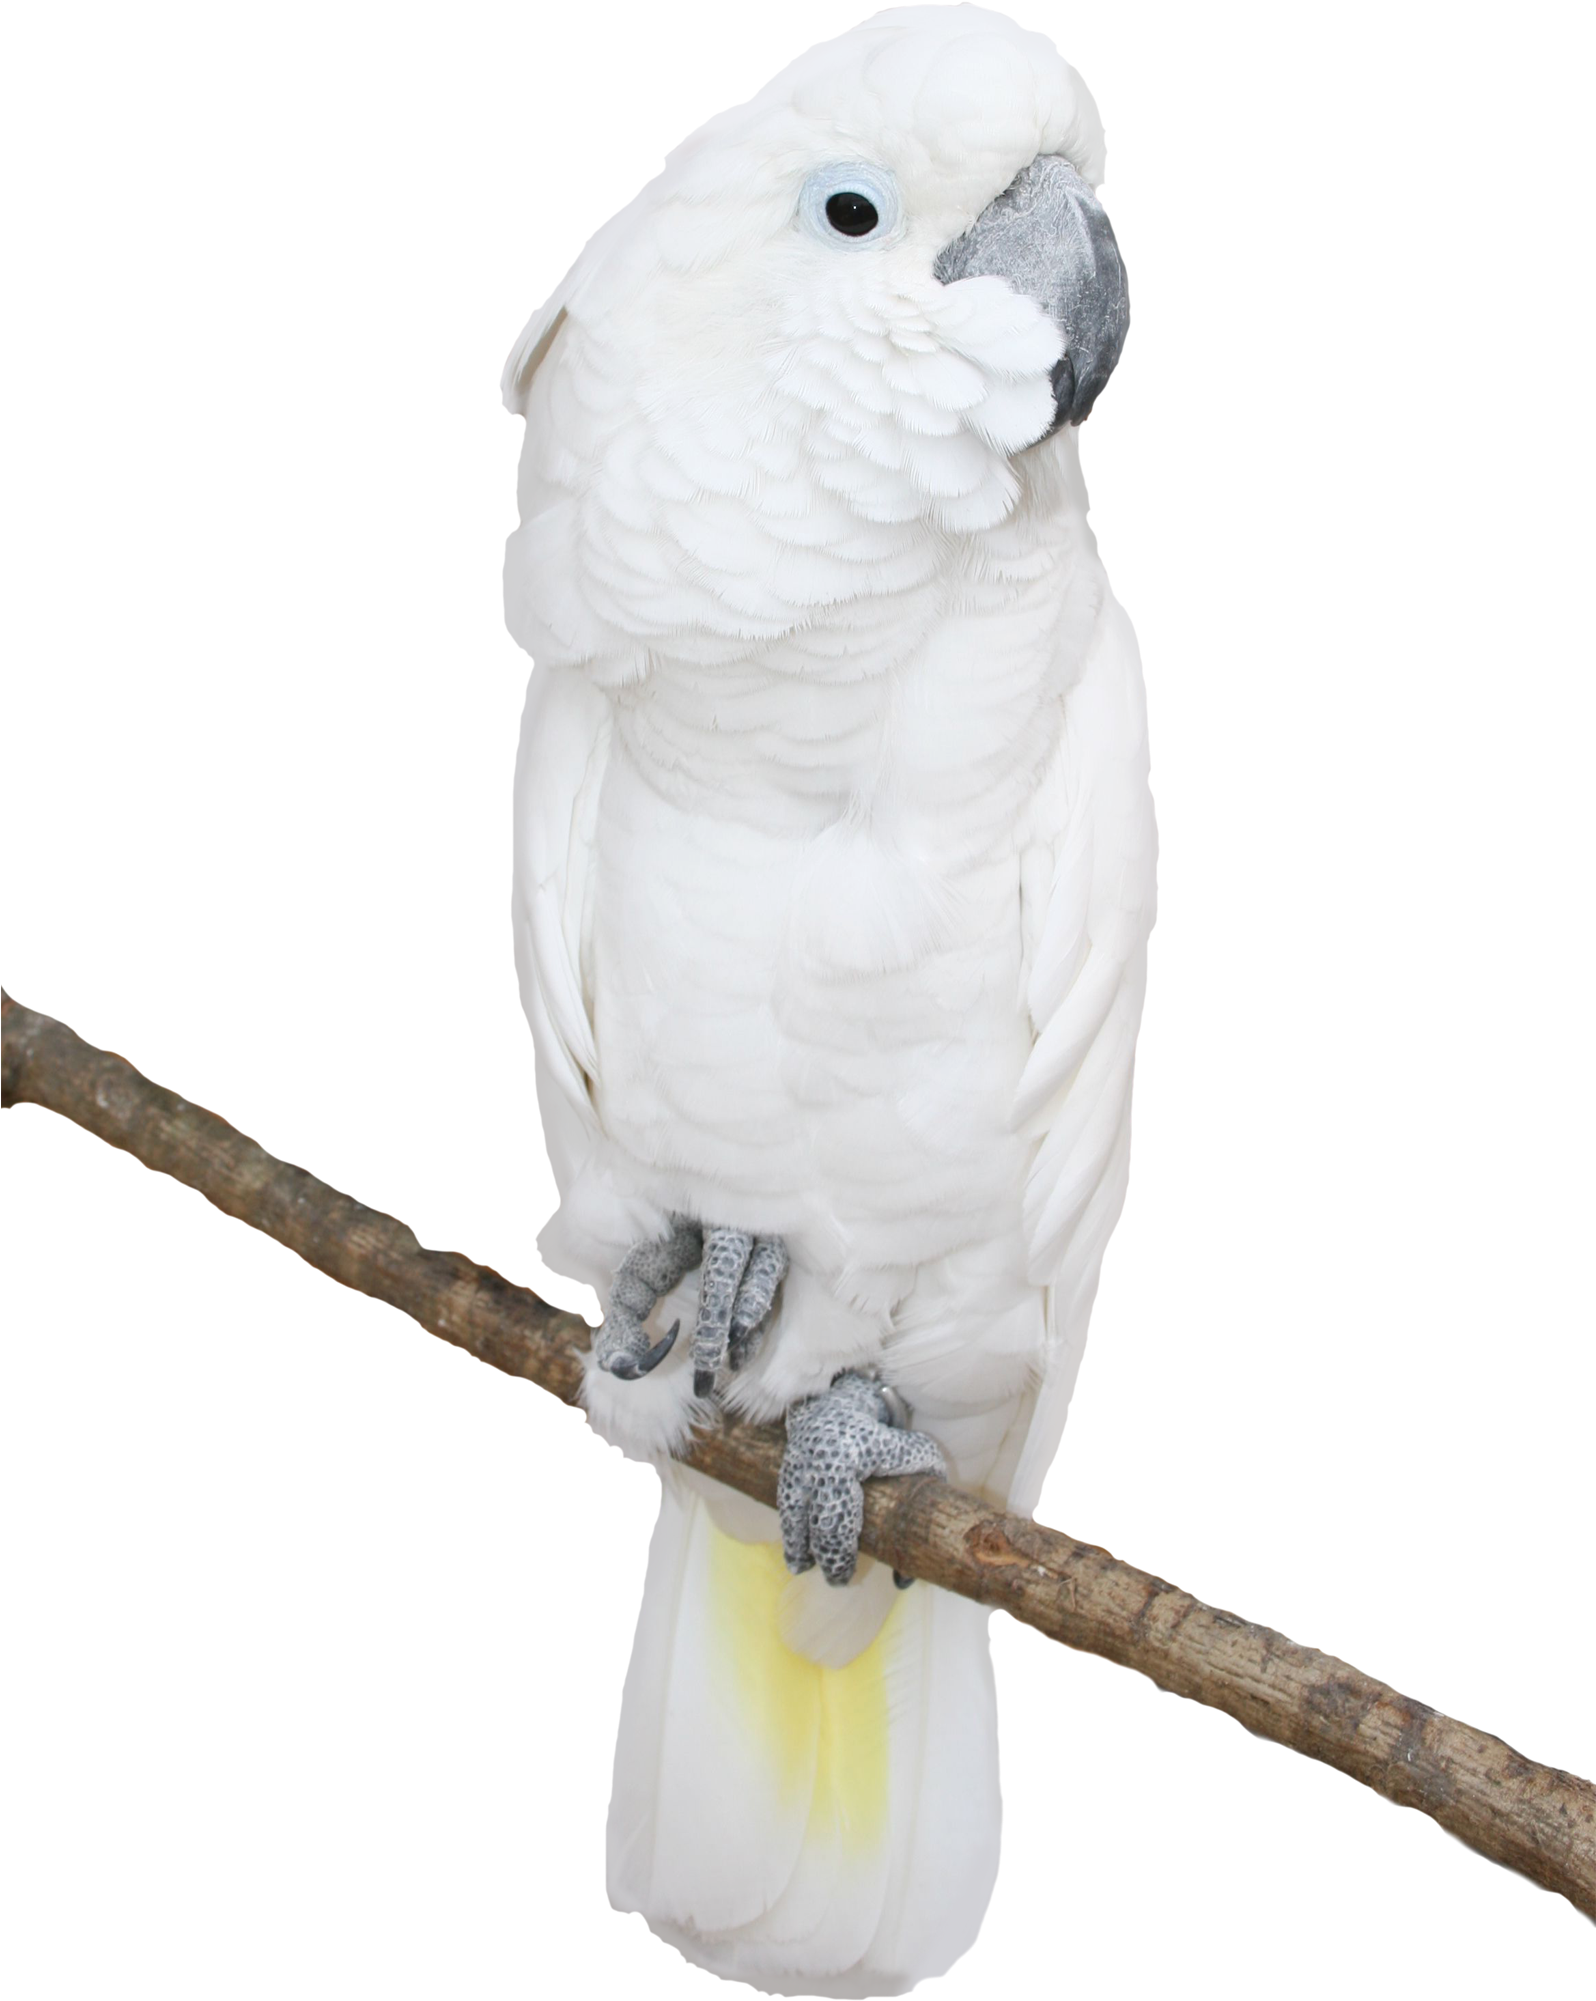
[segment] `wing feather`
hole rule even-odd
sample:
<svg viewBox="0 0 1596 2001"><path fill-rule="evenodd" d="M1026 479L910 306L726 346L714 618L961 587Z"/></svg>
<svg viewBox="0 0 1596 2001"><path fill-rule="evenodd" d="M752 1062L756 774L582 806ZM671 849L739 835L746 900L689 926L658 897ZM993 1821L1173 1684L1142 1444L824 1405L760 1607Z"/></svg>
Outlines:
<svg viewBox="0 0 1596 2001"><path fill-rule="evenodd" d="M1029 1277L1047 1292L1047 1343L1042 1377L1011 1491L1012 1505L1033 1508L1064 1426L1106 1244L1122 1207L1127 1178L1134 1053L1145 987L1147 942L1155 911L1156 835L1149 789L1146 723L1139 656L1129 621L1106 594L1082 675L1066 697L1065 726L1058 757L1042 788L1021 883L1046 887L1022 902L1027 947L1025 997L1035 1039L1012 1109L1014 1125L1037 1138L1023 1199Z"/></svg>
<svg viewBox="0 0 1596 2001"><path fill-rule="evenodd" d="M508 355L501 376L501 394L506 408L514 414L527 416L533 378L549 354L568 317L614 249L634 236L643 217L648 214L656 184L652 184L594 233L554 291L531 316Z"/></svg>
<svg viewBox="0 0 1596 2001"><path fill-rule="evenodd" d="M599 1066L586 945L591 930L598 809L612 741L613 713L608 697L570 661L586 657L583 645L532 611L562 589L558 532L540 542L536 530L560 518L560 479L581 474L568 451L553 450L560 478L548 472L551 410L559 378L570 378L568 349L581 330L583 303L613 248L635 233L643 204L640 197L598 230L545 302L531 315L506 360L500 384L506 407L528 420L519 480L521 524L508 541L505 574L506 617L511 631L537 660L526 695L515 781L513 924L522 1004L532 1030L545 1141L562 1206L603 1139L593 1097ZM577 1273L579 1232L562 1244L563 1269ZM535 589L528 585L528 533L539 573Z"/></svg>
<svg viewBox="0 0 1596 2001"><path fill-rule="evenodd" d="M563 1193L585 1141L597 1136L598 1123L589 1086L599 1074L590 1000L583 972L583 940L589 922L596 818L611 736L611 710L607 698L574 669L538 667L531 678L523 720L515 786L514 926L522 1002L532 1029L539 1072L539 1089L555 1175Z"/></svg>

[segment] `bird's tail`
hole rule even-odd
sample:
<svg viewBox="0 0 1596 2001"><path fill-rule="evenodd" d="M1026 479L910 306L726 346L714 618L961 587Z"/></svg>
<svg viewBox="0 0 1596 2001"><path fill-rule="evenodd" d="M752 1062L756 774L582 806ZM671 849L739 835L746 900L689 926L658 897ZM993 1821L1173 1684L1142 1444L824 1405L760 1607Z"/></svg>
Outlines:
<svg viewBox="0 0 1596 2001"><path fill-rule="evenodd" d="M947 1968L974 1941L996 1876L999 1830L995 1707L985 1611L921 1583L900 1593L882 1567L861 1563L861 1577L843 1591L785 1573L773 1513L669 1468L623 1700L608 1837L609 1896L617 1909L635 1911L694 1963L770 1992L844 1996L894 1995Z"/></svg>

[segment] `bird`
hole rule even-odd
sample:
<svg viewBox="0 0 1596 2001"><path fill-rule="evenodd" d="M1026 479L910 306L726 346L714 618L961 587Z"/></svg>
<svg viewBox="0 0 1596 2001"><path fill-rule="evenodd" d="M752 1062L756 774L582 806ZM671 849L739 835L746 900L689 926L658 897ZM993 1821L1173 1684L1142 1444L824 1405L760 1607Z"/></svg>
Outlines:
<svg viewBox="0 0 1596 2001"><path fill-rule="evenodd" d="M980 6L894 7L800 56L749 101L709 120L587 245L510 353L502 392L526 423L504 579L508 629L533 660L515 777L513 935L558 1206L538 1240L550 1267L595 1288L604 1314L584 1366L583 1403L602 1437L660 1470L661 1498L619 1725L607 1838L608 1896L698 1966L773 1994L893 1995L945 1970L975 1942L996 1874L1001 1816L987 1611L859 1555L863 1479L925 1474L1029 1512L1060 1441L1107 1242L1126 1196L1133 1066L1154 912L1156 849L1140 656L1089 529L1078 432L1120 357L1129 317L1126 269L1102 202L1103 127L1088 88L1047 40ZM721 1412L787 1428L776 1510L676 1462L694 1427Z"/></svg>

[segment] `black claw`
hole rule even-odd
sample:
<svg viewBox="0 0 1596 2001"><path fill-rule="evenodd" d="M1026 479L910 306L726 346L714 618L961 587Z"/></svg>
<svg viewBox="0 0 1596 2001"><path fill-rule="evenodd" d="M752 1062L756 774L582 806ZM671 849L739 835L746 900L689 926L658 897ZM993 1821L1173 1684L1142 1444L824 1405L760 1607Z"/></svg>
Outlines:
<svg viewBox="0 0 1596 2001"><path fill-rule="evenodd" d="M896 1588L903 1591L908 1588L916 1581L913 1577L894 1569L893 1574L893 1581Z"/></svg>
<svg viewBox="0 0 1596 2001"><path fill-rule="evenodd" d="M697 1398L708 1398L713 1394L715 1383L715 1372L711 1369L701 1367L694 1371L694 1393Z"/></svg>
<svg viewBox="0 0 1596 2001"><path fill-rule="evenodd" d="M637 1359L623 1352L602 1365L616 1378L627 1381L636 1380L653 1370L670 1351L680 1330L679 1318L663 1337Z"/></svg>
<svg viewBox="0 0 1596 2001"><path fill-rule="evenodd" d="M906 1430L911 1427L912 1412L907 1402L899 1392L887 1383L880 1383L879 1392L887 1413L886 1422L895 1429Z"/></svg>
<svg viewBox="0 0 1596 2001"><path fill-rule="evenodd" d="M664 1359L673 1346L680 1330L681 1323L678 1318L672 1325L665 1335L651 1347L638 1366L638 1374L648 1373Z"/></svg>

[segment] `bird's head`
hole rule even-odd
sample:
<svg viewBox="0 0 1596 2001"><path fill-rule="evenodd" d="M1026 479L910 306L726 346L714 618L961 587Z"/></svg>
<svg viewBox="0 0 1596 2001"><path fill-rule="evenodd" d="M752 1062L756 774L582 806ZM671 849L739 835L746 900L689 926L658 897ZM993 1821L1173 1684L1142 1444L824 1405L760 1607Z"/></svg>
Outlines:
<svg viewBox="0 0 1596 2001"><path fill-rule="evenodd" d="M529 417L522 516L548 514L566 490L590 541L607 509L619 524L600 563L630 630L652 628L626 553L628 536L665 532L690 565L653 562L653 599L686 594L693 578L730 601L743 636L788 628L811 607L860 595L862 560L879 586L931 539L992 528L1015 507L1018 455L1086 416L1119 356L1129 316L1124 267L1093 188L1102 171L1102 127L1087 89L1045 39L975 5L894 8L798 59L749 102L714 119L672 153L663 174L597 236L509 359L505 398ZM572 542L557 559L566 569L593 556ZM579 501L573 467L590 461Z"/></svg>

